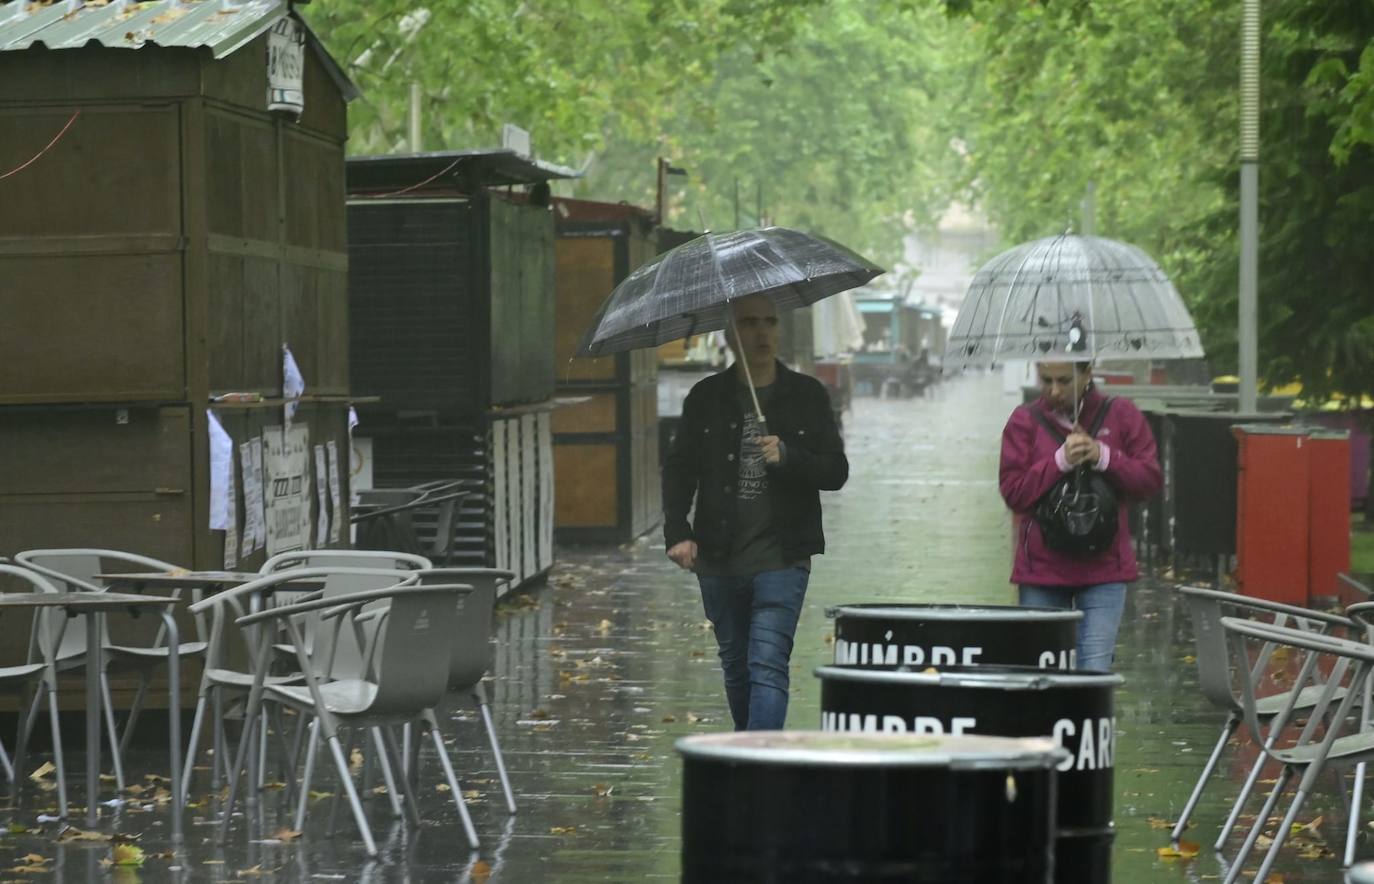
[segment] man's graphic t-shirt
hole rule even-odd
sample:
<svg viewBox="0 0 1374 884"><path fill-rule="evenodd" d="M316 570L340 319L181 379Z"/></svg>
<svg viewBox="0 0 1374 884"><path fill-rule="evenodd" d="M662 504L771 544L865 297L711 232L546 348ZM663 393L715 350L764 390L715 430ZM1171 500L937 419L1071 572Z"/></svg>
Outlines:
<svg viewBox="0 0 1374 884"><path fill-rule="evenodd" d="M738 471L735 491L736 513L734 538L729 557L724 560L699 560L696 570L700 574L738 576L784 568L781 545L773 528L768 469L759 442L761 437L768 434L765 427L760 426L749 391L741 386L738 392L743 421L737 455ZM772 385L756 389L760 405L765 409L773 396Z"/></svg>

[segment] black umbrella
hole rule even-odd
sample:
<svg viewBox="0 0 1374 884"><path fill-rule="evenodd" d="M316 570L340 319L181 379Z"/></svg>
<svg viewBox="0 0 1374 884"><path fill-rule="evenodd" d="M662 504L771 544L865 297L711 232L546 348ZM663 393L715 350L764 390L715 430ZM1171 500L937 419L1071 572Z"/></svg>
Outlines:
<svg viewBox="0 0 1374 884"><path fill-rule="evenodd" d="M863 257L830 240L782 227L705 234L677 247L636 270L618 285L601 309L578 351L581 356L596 356L654 346L693 335L727 328L729 301L757 294L768 295L779 310L806 306L834 294L865 284L885 271Z"/></svg>

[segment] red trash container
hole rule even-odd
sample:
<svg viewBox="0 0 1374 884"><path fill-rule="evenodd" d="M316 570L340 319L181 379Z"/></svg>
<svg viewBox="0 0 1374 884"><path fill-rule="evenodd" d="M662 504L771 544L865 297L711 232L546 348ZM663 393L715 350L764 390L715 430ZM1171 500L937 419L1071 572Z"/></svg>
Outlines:
<svg viewBox="0 0 1374 884"><path fill-rule="evenodd" d="M1309 523L1310 519L1309 438L1305 429L1262 425L1242 425L1232 428L1238 442L1238 465L1236 541L1238 590L1248 596L1297 605L1307 605L1309 590Z"/></svg>
<svg viewBox="0 0 1374 884"><path fill-rule="evenodd" d="M1313 429L1307 445L1309 461L1309 596L1315 598L1340 598L1342 594L1338 574L1349 571L1351 551L1350 544L1351 461L1349 432L1344 430Z"/></svg>

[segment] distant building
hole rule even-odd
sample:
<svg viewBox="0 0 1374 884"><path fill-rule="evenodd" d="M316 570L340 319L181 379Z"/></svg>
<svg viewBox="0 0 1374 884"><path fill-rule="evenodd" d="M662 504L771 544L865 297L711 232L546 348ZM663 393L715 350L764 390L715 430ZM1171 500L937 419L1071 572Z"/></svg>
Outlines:
<svg viewBox="0 0 1374 884"><path fill-rule="evenodd" d="M917 273L909 288L903 285L909 303L919 303L941 308L946 329L951 326L974 274L981 263L994 255L1000 241L998 235L979 212L961 204L955 204L948 209L935 231L913 233L906 238L903 263Z"/></svg>

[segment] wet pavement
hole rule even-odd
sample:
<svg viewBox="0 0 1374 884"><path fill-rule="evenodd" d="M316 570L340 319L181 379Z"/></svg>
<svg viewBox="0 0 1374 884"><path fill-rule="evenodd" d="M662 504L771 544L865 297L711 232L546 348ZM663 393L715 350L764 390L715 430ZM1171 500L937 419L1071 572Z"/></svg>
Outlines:
<svg viewBox="0 0 1374 884"><path fill-rule="evenodd" d="M226 846L214 844L215 804L204 770L198 773L186 848L172 854L165 805L154 800L157 784L115 813L117 829L139 836L143 867L105 868L112 847L102 842L56 840L61 824L35 820L52 795L29 782L31 809L4 837L0 879L156 881L455 881L554 882L676 880L678 876L680 765L672 744L681 735L729 729L712 634L705 622L694 580L666 560L657 534L620 549L564 549L548 586L509 600L500 607L493 710L520 807L516 817L507 815L476 711L461 711L445 726L460 781L469 798L482 849L470 854L434 757L425 755L421 789L423 825L417 833L392 822L386 797L374 795L367 802L383 857L369 862L342 807L331 836L332 778L319 775L304 833L290 832L284 790L269 789L253 822L238 818ZM947 381L919 400L857 400L845 427L853 474L847 489L824 498L830 554L817 558L794 650L790 727L819 727L819 684L811 672L833 654L827 606L850 602L1010 603L1010 522L995 485L999 431L1015 400L1001 391L1000 378L981 376ZM1164 582L1144 579L1129 592L1116 668L1127 680L1117 697L1115 882L1217 881L1224 872L1209 848L1247 769L1228 752L1224 775L1205 796L1188 837L1205 847L1191 862L1156 856L1218 734L1221 718L1198 692L1187 614ZM1285 881L1339 881L1339 864L1311 837L1288 851L1279 867ZM1334 780L1329 776L1300 821L1323 817L1319 830L1339 854L1345 822ZM166 772L146 749L130 758L131 779ZM70 791L77 806L84 798L84 785L75 779ZM1374 858L1374 845L1362 841L1360 855Z"/></svg>

